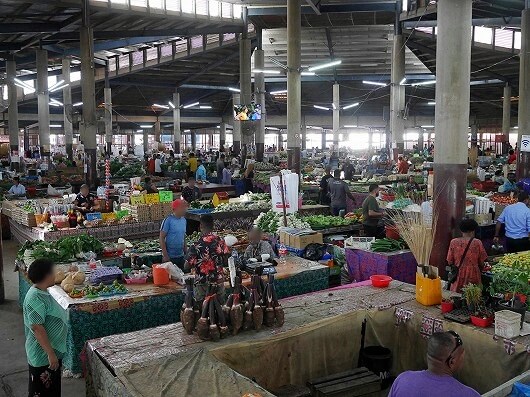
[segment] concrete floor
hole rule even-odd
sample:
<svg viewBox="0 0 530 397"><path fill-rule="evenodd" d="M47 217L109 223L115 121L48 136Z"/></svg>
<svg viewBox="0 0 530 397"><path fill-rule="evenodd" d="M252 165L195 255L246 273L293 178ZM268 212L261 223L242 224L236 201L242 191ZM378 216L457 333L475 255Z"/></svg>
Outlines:
<svg viewBox="0 0 530 397"><path fill-rule="evenodd" d="M5 304L0 304L0 397L27 397L27 364L24 346L24 333L22 312L18 305L18 275L13 270L18 244L13 241L3 241L4 274L6 299ZM85 385L83 379L63 379L62 386L62 397L80 397L85 395Z"/></svg>

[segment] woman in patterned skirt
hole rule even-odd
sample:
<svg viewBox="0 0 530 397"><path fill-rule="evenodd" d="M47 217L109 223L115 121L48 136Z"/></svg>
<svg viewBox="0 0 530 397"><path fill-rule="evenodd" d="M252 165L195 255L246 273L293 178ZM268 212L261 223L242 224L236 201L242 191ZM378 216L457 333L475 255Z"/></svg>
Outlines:
<svg viewBox="0 0 530 397"><path fill-rule="evenodd" d="M61 397L61 359L66 351L67 321L66 311L59 305L49 293L47 289L55 284L54 265L49 259L40 259L33 262L28 269L28 276L34 285L29 290L24 300L23 307L24 322L26 339L25 346L29 367L29 386L28 397Z"/></svg>

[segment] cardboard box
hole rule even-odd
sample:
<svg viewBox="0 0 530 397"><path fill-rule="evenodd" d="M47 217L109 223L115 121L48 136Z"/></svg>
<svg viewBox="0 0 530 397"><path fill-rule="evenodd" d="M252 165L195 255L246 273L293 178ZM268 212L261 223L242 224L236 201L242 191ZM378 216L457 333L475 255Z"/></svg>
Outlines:
<svg viewBox="0 0 530 397"><path fill-rule="evenodd" d="M312 243L316 243L323 244L323 237L322 233L316 233L299 235L291 234L285 231L280 231L280 243L293 248L300 249L304 249L308 245Z"/></svg>

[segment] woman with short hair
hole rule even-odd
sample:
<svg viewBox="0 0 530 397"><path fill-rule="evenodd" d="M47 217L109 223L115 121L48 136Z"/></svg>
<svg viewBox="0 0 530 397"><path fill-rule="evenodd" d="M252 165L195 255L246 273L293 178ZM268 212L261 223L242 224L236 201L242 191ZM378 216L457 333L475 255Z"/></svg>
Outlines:
<svg viewBox="0 0 530 397"><path fill-rule="evenodd" d="M67 318L66 311L52 298L47 289L55 284L54 266L53 262L47 259L38 259L31 264L28 270L28 276L33 284L26 295L23 305L23 315L26 339L25 346L29 367L29 397L61 397L61 360L66 351L67 325Z"/></svg>

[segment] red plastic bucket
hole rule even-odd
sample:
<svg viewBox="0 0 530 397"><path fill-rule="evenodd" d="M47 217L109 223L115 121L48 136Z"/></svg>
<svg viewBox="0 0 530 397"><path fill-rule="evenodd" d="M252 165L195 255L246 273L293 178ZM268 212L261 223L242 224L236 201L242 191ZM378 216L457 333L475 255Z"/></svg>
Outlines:
<svg viewBox="0 0 530 397"><path fill-rule="evenodd" d="M166 269L160 267L156 265L153 265L153 281L155 285L165 285L169 283L170 279L169 274Z"/></svg>
<svg viewBox="0 0 530 397"><path fill-rule="evenodd" d="M392 239L396 240L400 239L400 235L399 232L395 226L385 226L386 237L390 239Z"/></svg>

